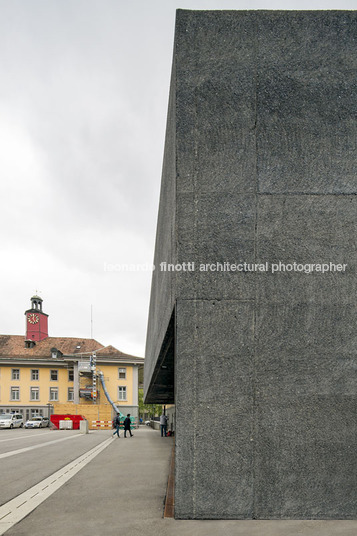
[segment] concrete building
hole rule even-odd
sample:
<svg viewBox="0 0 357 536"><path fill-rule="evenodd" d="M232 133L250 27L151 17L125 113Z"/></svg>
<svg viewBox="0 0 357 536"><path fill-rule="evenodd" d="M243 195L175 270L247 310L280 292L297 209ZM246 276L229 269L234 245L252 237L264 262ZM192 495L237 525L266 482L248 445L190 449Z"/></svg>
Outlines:
<svg viewBox="0 0 357 536"><path fill-rule="evenodd" d="M175 518L278 519L355 519L357 515L356 434L357 430L356 359L356 193L357 13L352 11L271 12L267 11L177 11L173 65L152 286L145 365L145 396L148 403L176 404Z"/></svg>
<svg viewBox="0 0 357 536"><path fill-rule="evenodd" d="M0 335L0 413L18 411L22 413L25 419L38 415L48 416L50 412L89 415L88 419L111 419L112 408L102 388L98 375L102 373L109 396L123 414L129 413L137 419L138 415L138 369L143 366L143 358L128 355L111 346L104 346L94 339L48 336L48 315L42 311L42 299L34 295L31 299L31 308L26 311L26 335ZM95 375L93 371L93 355L96 361Z"/></svg>

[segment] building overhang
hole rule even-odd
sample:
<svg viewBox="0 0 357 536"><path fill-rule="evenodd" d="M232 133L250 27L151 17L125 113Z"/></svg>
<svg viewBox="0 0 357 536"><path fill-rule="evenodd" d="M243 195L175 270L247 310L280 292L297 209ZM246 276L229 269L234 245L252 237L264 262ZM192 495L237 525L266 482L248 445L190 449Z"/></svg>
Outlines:
<svg viewBox="0 0 357 536"><path fill-rule="evenodd" d="M145 403L162 404L174 404L174 366L175 344L175 335L174 322L175 314L173 313L167 329L151 379L150 383L147 390L145 398Z"/></svg>

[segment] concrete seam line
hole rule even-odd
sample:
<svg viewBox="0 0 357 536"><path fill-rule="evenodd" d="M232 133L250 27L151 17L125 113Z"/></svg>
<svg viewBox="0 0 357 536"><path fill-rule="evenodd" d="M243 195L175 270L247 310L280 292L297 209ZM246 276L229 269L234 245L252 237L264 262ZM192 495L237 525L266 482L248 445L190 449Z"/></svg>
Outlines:
<svg viewBox="0 0 357 536"><path fill-rule="evenodd" d="M4 534L9 529L28 515L44 501L68 481L112 442L115 438L109 438L85 453L42 481L0 507L0 535Z"/></svg>
<svg viewBox="0 0 357 536"><path fill-rule="evenodd" d="M75 435L66 437L35 445L29 447L25 447L21 449L16 450L7 452L2 454L0 454L0 459L8 457L35 449L44 447L49 445L52 444L71 439L80 437L84 437L83 436L82 434L77 434Z"/></svg>

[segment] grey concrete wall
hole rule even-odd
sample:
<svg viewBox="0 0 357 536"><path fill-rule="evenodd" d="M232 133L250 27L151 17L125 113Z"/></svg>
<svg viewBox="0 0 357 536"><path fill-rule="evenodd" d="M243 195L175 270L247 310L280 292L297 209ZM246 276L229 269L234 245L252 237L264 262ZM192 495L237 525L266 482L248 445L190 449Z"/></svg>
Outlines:
<svg viewBox="0 0 357 536"><path fill-rule="evenodd" d="M355 298L356 274L356 101L356 12L205 12L177 11L172 92L175 104L170 106L167 137L170 172L163 172L162 199L167 200L158 222L156 262L172 257L177 263L196 262L196 271L169 275L157 271L154 275L149 324L146 371L147 394L154 396L153 373L159 359L161 337L168 325L164 313L175 308L175 374L176 452L175 510L176 518L356 519L357 461L355 445L357 428ZM247 262L347 263L344 273L285 273L199 272L200 263Z"/></svg>
<svg viewBox="0 0 357 536"><path fill-rule="evenodd" d="M150 310L148 322L146 346L146 357L144 369L144 399L149 403L161 402L160 398L155 398L159 391L156 387L161 366L161 362L164 357L167 333L174 308L175 296L174 273L159 270L160 262L176 263L175 217L176 207L176 144L175 105L176 101L175 92L175 83L173 82L170 89L170 93L162 178L154 261L155 270L153 271L150 304ZM172 78L175 79L175 61L172 70ZM164 398L163 403L171 401Z"/></svg>

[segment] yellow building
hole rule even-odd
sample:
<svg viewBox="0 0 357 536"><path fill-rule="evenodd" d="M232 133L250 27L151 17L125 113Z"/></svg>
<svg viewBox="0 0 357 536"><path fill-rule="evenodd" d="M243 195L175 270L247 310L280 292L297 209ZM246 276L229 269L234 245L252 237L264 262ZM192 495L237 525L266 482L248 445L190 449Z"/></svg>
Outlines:
<svg viewBox="0 0 357 536"><path fill-rule="evenodd" d="M59 337L48 337L47 322L48 315L42 312L42 299L35 295L31 300L32 307L25 312L27 329L26 336L0 335L0 413L13 412L21 412L25 420L36 415L48 416L52 413L78 413L99 419L105 416L110 419L113 413L111 402L124 414L130 413L136 420L138 416L138 369L143 366L143 358L132 356L121 352L112 346L105 347L94 339Z"/></svg>

